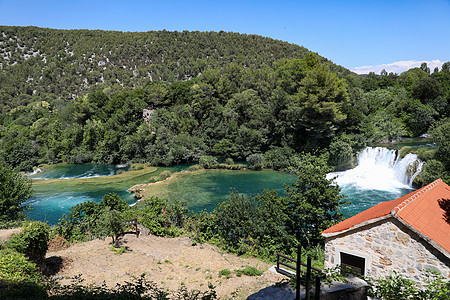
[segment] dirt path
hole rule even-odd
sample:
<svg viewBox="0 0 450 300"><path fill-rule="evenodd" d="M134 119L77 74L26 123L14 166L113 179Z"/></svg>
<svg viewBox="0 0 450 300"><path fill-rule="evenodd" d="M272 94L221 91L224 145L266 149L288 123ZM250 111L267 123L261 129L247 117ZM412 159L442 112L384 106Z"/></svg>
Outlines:
<svg viewBox="0 0 450 300"><path fill-rule="evenodd" d="M188 289L207 290L208 282L213 284L220 299L243 299L263 288L272 285L286 278L267 270L272 266L257 259L238 257L234 255L221 253L218 248L207 244L192 246L190 241L187 237L171 238L164 238L148 235L137 238L133 235L129 234L123 238L123 245L128 251L120 255L114 253L110 248L110 239L92 241L73 245L67 249L47 253L47 257L62 257L66 263L57 275L62 275L61 283L70 283L67 277L82 274L86 284L93 283L100 285L104 282L109 286L129 281L134 277L145 273L147 279L166 289L175 290L184 284ZM231 270L241 270L247 266L254 266L261 270L267 271L261 276L244 276L238 277L233 272L231 278L219 277L219 271L226 269Z"/></svg>
<svg viewBox="0 0 450 300"><path fill-rule="evenodd" d="M22 229L20 228L15 228L11 229L4 229L0 230L0 244L2 244L8 240L10 239L13 234L16 234L22 231Z"/></svg>

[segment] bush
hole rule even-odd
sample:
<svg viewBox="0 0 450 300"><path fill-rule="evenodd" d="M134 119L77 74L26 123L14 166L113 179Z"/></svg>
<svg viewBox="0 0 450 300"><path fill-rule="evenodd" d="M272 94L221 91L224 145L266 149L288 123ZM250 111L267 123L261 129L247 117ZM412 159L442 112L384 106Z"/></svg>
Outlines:
<svg viewBox="0 0 450 300"><path fill-rule="evenodd" d="M170 177L171 173L170 171L166 170L164 171L159 174L160 180L163 180L169 177Z"/></svg>
<svg viewBox="0 0 450 300"><path fill-rule="evenodd" d="M138 163L133 163L132 165L131 163L130 170L131 171L141 170L144 169L145 165L146 164Z"/></svg>
<svg viewBox="0 0 450 300"><path fill-rule="evenodd" d="M440 161L432 159L433 160L426 161L424 164L421 172L414 180L415 183L422 186L430 183L441 177L445 177L445 170L444 165Z"/></svg>
<svg viewBox="0 0 450 300"><path fill-rule="evenodd" d="M290 165L290 161L291 157L295 155L295 151L291 148L286 146L287 147L274 147L266 152L264 153L263 166L274 169L275 170L282 170L287 169Z"/></svg>
<svg viewBox="0 0 450 300"><path fill-rule="evenodd" d="M204 210L196 214L193 214L189 220L190 221L187 225L187 230L191 232L191 236L194 244L198 243L213 242L217 237L215 215L207 212L208 211Z"/></svg>
<svg viewBox="0 0 450 300"><path fill-rule="evenodd" d="M412 147L410 146L406 146L402 147L399 151L399 156L400 158L404 158L407 154L411 153L412 149Z"/></svg>
<svg viewBox="0 0 450 300"><path fill-rule="evenodd" d="M189 167L189 171L196 171L201 169L202 167L198 164L194 164L196 165L193 165Z"/></svg>
<svg viewBox="0 0 450 300"><path fill-rule="evenodd" d="M45 258L46 253L48 249L48 244L50 232L50 228L47 224L42 222L35 221L29 223L24 226L22 231L18 234L13 235L10 240L6 243L6 247L9 248L14 249L18 252L22 253L28 257L32 261L39 265L43 263Z"/></svg>
<svg viewBox="0 0 450 300"><path fill-rule="evenodd" d="M341 170L349 168L354 167L353 162L354 155L353 154L353 150L350 139L346 135L334 138L330 144L328 150L329 148L329 157L328 161L330 165L334 166L336 170Z"/></svg>
<svg viewBox="0 0 450 300"><path fill-rule="evenodd" d="M218 165L218 161L216 157L204 155L200 157L199 164L202 168L209 169L216 167Z"/></svg>
<svg viewBox="0 0 450 300"><path fill-rule="evenodd" d="M121 212L127 210L129 207L128 203L124 200L120 198L120 196L115 193L104 194L102 201L97 205L97 210L99 211L104 209L108 207L108 208L112 210L116 210Z"/></svg>
<svg viewBox="0 0 450 300"><path fill-rule="evenodd" d="M0 251L0 279L1 283L0 290L0 299L41 299L46 298L47 294L42 284L42 277L37 266L26 258L24 254L18 252L12 249L4 249Z"/></svg>
<svg viewBox="0 0 450 300"><path fill-rule="evenodd" d="M42 279L37 266L26 258L24 254L19 252L14 249L7 249L0 250L0 279L5 280L12 282L21 282L25 281L38 283Z"/></svg>
<svg viewBox="0 0 450 300"><path fill-rule="evenodd" d="M246 160L251 166L255 166L256 165L262 166L262 162L264 158L264 156L263 155L258 153L259 154L252 154L247 157Z"/></svg>
<svg viewBox="0 0 450 300"><path fill-rule="evenodd" d="M6 221L4 221L0 222L0 229L6 229L22 227L27 223L27 221L19 219L16 220Z"/></svg>
<svg viewBox="0 0 450 300"><path fill-rule="evenodd" d="M406 300L411 299L449 299L450 293L450 284L439 272L427 270L426 274L427 278L425 280L426 284L421 288L418 283L412 280L404 278L403 276L395 271L391 275L381 278L379 278L373 281L369 278L367 280L370 286L368 295L374 297L384 299Z"/></svg>
<svg viewBox="0 0 450 300"><path fill-rule="evenodd" d="M228 157L225 161L225 164L229 165L233 165L234 163L233 159L229 158Z"/></svg>
<svg viewBox="0 0 450 300"><path fill-rule="evenodd" d="M437 151L437 149L420 148L418 151L418 158L423 161L426 161L431 160L434 158L435 154Z"/></svg>
<svg viewBox="0 0 450 300"><path fill-rule="evenodd" d="M218 299L213 285L209 285L209 290L205 292L201 292L196 290L188 291L184 285L175 291L166 291L153 282L146 279L143 273L139 278L135 278L131 281L123 284L118 283L114 288L108 288L104 285L100 286L92 285L82 285L83 279L79 276L73 277L73 283L68 285L61 285L57 282L49 287L50 299L72 299L76 300L101 299L115 300L124 299L132 300L145 299L154 299L167 300L171 299L208 300Z"/></svg>
<svg viewBox="0 0 450 300"><path fill-rule="evenodd" d="M224 270L220 270L219 273L219 278L223 276L227 277L225 278L228 279L232 277L231 272L231 271L227 269L222 269Z"/></svg>
<svg viewBox="0 0 450 300"><path fill-rule="evenodd" d="M159 181L160 181L160 177L158 176L152 176L149 178L149 182L152 183Z"/></svg>

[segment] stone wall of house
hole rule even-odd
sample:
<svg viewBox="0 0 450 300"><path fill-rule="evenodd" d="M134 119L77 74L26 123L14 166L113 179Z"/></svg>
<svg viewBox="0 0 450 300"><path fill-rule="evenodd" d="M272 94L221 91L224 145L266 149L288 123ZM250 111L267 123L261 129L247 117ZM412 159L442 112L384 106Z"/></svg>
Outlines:
<svg viewBox="0 0 450 300"><path fill-rule="evenodd" d="M412 279L419 282L423 281L426 269L437 270L446 278L450 278L450 259L437 250L400 222L394 218L390 218L373 224L369 224L352 231L333 237L327 238L325 244L325 268L332 268L339 263L339 251L343 251L355 255L361 256L366 258L366 265L369 264L366 268L366 274L375 278L390 275L394 270L404 275L404 277Z"/></svg>

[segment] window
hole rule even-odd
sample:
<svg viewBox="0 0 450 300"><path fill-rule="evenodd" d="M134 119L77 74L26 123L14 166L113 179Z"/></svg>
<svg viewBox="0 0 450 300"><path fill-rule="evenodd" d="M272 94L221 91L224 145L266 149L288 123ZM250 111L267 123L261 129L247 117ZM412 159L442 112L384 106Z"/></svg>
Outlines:
<svg viewBox="0 0 450 300"><path fill-rule="evenodd" d="M341 266L344 267L348 267L353 269L357 272L362 275L364 275L365 271L365 258L357 256L343 252L340 252L340 258Z"/></svg>

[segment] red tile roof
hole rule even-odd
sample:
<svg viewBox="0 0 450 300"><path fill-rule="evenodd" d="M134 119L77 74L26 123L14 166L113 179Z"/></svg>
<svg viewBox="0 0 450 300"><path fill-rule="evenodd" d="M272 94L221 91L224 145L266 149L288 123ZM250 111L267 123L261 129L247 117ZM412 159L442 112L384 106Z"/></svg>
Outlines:
<svg viewBox="0 0 450 300"><path fill-rule="evenodd" d="M389 215L396 218L412 227L419 232L428 237L447 251L450 252L450 187L440 179L439 179L426 186L413 192L394 200L381 203L341 222L329 228L322 232L323 234L336 233L349 229L364 222L377 219L381 217Z"/></svg>

